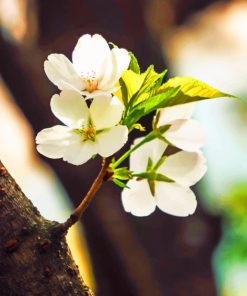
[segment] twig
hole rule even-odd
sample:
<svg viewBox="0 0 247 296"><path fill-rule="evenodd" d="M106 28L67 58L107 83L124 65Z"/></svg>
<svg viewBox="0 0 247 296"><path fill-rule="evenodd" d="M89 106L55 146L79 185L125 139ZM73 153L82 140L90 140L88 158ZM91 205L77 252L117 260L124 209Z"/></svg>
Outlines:
<svg viewBox="0 0 247 296"><path fill-rule="evenodd" d="M103 158L102 161L102 166L100 171L98 175L94 181L91 187L84 198L83 198L81 202L68 219L67 221L59 225L59 230L62 230L62 232L65 232L80 219L85 211L86 210L93 199L96 193L100 188L103 182L107 172L108 166L110 162L110 158Z"/></svg>

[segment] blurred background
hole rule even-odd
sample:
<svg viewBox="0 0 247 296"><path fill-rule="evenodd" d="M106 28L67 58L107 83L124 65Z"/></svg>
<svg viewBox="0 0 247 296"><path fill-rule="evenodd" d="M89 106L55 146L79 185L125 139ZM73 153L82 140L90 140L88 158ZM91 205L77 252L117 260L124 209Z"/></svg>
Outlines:
<svg viewBox="0 0 247 296"><path fill-rule="evenodd" d="M99 160L91 161L82 166L76 167L59 160L49 160L38 155L35 149L34 137L41 129L57 124L57 119L52 115L49 104L51 96L58 90L47 79L43 70L43 63L49 53L63 53L70 57L78 38L85 33L100 33L108 40L135 53L143 70L150 64L154 64L157 72L168 66L170 76L185 75L200 79L225 92L232 93L242 98L241 100L220 100L198 103L196 117L202 122L208 134L208 144L205 149L209 166L207 175L196 188L199 204L195 214L187 218L179 218L167 215L158 210L149 217L138 218L124 212L120 199L120 190L109 183L103 187L83 217L82 223L69 231L68 240L75 259L85 280L99 295L138 296L247 296L247 168L246 153L247 149L247 102L245 98L247 91L247 1L177 0L69 0L0 0L0 157L26 194L46 217L53 220L64 221L86 192L97 173L100 165Z"/></svg>

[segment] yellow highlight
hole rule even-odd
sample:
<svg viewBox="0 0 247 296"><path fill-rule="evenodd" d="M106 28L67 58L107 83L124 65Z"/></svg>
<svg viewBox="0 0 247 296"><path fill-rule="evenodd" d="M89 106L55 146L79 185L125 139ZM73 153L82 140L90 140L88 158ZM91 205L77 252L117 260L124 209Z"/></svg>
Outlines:
<svg viewBox="0 0 247 296"><path fill-rule="evenodd" d="M89 286L92 291L95 291L95 280L93 274L92 268L90 262L90 258L86 241L83 229L81 225L79 224L75 224L77 225L72 226L67 235L67 241L72 254L73 258L78 266L81 275L86 284Z"/></svg>

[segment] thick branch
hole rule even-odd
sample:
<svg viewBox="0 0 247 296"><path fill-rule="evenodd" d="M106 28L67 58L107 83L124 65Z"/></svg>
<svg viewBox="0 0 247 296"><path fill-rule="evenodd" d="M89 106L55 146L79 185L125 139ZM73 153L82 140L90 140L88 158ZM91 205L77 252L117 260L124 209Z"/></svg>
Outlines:
<svg viewBox="0 0 247 296"><path fill-rule="evenodd" d="M0 164L0 287L1 295L31 296L40 295L54 296L58 295L77 295L86 296L93 295L89 288L85 284L79 274L78 269L72 258L65 239L65 233L59 234L54 230L60 225L56 222L48 221L42 217L38 211L26 197L4 167Z"/></svg>

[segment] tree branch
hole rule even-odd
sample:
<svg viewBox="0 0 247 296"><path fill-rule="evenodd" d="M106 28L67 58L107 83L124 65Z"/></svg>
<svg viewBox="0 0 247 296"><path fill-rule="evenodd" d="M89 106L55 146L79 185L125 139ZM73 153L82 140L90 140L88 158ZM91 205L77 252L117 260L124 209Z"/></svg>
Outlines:
<svg viewBox="0 0 247 296"><path fill-rule="evenodd" d="M60 224L56 222L44 219L33 205L22 192L14 180L0 162L0 287L1 295L5 296L12 295L24 296L47 295L68 295L92 296L93 294L83 281L76 265L72 258L65 239L65 233L59 233L55 231Z"/></svg>
<svg viewBox="0 0 247 296"><path fill-rule="evenodd" d="M108 158L102 158L102 166L100 171L98 175L94 181L86 195L82 200L81 202L68 219L67 221L62 224L58 225L57 229L55 229L59 232L67 232L69 228L77 222L82 216L85 211L86 210L93 199L95 195L102 185L103 182L107 173L108 165L109 167L110 159Z"/></svg>

